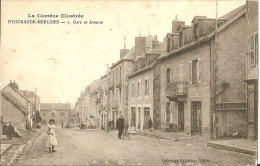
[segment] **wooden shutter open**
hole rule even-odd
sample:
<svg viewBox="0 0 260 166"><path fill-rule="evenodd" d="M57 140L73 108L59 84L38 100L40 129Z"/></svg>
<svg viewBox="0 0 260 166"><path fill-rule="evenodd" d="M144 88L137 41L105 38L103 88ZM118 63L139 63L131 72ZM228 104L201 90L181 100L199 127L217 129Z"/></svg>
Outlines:
<svg viewBox="0 0 260 166"><path fill-rule="evenodd" d="M202 78L201 67L201 58L198 58L197 69L197 77L198 83L201 83L202 82Z"/></svg>

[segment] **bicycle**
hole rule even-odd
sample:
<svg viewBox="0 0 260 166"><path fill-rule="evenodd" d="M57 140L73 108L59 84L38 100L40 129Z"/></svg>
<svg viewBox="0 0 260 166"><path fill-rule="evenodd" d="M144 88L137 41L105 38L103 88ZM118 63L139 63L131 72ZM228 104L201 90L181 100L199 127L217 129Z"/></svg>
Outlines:
<svg viewBox="0 0 260 166"><path fill-rule="evenodd" d="M127 129L125 129L122 134L123 138L123 139L127 139L130 140L130 135Z"/></svg>

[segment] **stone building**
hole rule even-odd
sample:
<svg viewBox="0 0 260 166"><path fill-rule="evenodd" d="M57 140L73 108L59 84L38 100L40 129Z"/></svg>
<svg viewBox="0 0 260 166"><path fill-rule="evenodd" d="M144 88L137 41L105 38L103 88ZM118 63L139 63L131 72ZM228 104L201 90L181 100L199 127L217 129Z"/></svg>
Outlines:
<svg viewBox="0 0 260 166"><path fill-rule="evenodd" d="M153 108L154 104L153 83L154 78L153 67L157 64L156 60L161 54L165 52L165 42L159 43L156 37L152 40L152 46L144 53L140 56L137 56L134 61L134 69L132 73L128 77L128 81L129 87L128 92L128 125L135 128L137 130L144 130L148 129L148 120L151 118L154 123L155 120L154 111L157 111Z"/></svg>
<svg viewBox="0 0 260 166"><path fill-rule="evenodd" d="M244 81L246 74L246 70L245 66L246 54L245 50L246 42L246 26L245 5L240 7L217 19L212 19L200 16L195 16L191 26L186 26L185 23L176 19L172 23L172 33L167 34L166 38L167 42L167 55L160 57L160 65L161 91L160 95L162 128L166 123L174 123L177 127L178 131L193 135L198 135L209 138L227 137L238 131L241 136L246 136L246 87Z"/></svg>
<svg viewBox="0 0 260 166"><path fill-rule="evenodd" d="M109 114L108 118L109 120L114 122L114 129L116 126L116 121L119 117L121 114L124 118L126 124L127 122L128 116L127 112L128 96L128 88L127 75L132 71L133 67L132 60L133 62L134 57L135 49L133 48L129 50L127 49L121 49L120 52L120 59L110 67L107 77L108 77L108 87L109 105L108 110L109 108Z"/></svg>
<svg viewBox="0 0 260 166"><path fill-rule="evenodd" d="M101 82L101 91L100 89L98 96L99 94L99 97L96 102L100 102L100 107L99 111L100 119L99 117L100 121L100 125L101 129L107 129L108 119L109 107L109 103L108 86L108 79L107 74L105 75L100 78Z"/></svg>
<svg viewBox="0 0 260 166"><path fill-rule="evenodd" d="M40 114L40 98L37 94L36 96L34 91L24 90L19 90L19 92L29 100L31 104L32 117L35 122L36 120L36 112L37 110Z"/></svg>
<svg viewBox="0 0 260 166"><path fill-rule="evenodd" d="M15 127L19 128L26 129L26 127L32 127L32 115L31 104L29 100L23 95L19 92L18 84L14 81L13 82L11 81L8 85L1 90L1 114L7 123L8 122L12 122Z"/></svg>
<svg viewBox="0 0 260 166"><path fill-rule="evenodd" d="M50 119L54 119L56 125L61 125L63 124L64 128L67 123L68 123L70 110L71 110L71 107L69 103L41 103L41 116L44 124L48 124L48 123Z"/></svg>
<svg viewBox="0 0 260 166"><path fill-rule="evenodd" d="M246 6L246 23L247 33L246 37L247 41L247 64L246 62L247 68L246 78L247 88L247 116L248 134L248 138L251 139L257 139L258 121L258 2L256 1L247 1Z"/></svg>

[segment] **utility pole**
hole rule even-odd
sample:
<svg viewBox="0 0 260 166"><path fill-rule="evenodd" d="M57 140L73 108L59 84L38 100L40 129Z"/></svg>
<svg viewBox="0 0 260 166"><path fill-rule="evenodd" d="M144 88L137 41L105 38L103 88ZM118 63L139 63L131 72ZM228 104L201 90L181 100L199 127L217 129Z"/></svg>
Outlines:
<svg viewBox="0 0 260 166"><path fill-rule="evenodd" d="M217 79L216 81L217 75L216 77L217 71L217 44L218 22L218 4L217 0L216 1L216 16L215 27L214 48L214 59L213 57L214 61L213 62L214 68L213 73L214 71L214 90L213 95L214 93L213 100L213 110L211 110L211 120L212 122L211 127L211 131L212 133L211 138L215 139L217 134L216 127L214 124L214 123L216 119L215 120L216 103L216 93Z"/></svg>

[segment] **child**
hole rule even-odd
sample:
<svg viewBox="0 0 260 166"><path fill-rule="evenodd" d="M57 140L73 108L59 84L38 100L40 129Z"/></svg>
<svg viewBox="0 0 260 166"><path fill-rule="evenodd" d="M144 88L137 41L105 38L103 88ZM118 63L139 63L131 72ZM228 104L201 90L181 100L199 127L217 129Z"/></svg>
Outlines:
<svg viewBox="0 0 260 166"><path fill-rule="evenodd" d="M57 152L54 150L54 146L57 145L57 140L55 135L55 131L54 131L56 127L54 124L54 120L52 119L49 120L49 125L47 125L48 129L47 133L48 133L47 141L47 145L46 145L49 149L50 154L52 152Z"/></svg>

